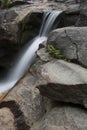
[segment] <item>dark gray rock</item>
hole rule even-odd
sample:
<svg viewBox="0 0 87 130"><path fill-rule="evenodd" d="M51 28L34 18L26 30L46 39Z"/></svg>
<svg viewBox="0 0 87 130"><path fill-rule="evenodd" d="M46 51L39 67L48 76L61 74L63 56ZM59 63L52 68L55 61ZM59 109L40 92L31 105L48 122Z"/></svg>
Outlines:
<svg viewBox="0 0 87 130"><path fill-rule="evenodd" d="M69 4L63 13L63 17L62 15L61 20L58 27L64 27L71 26L75 26L79 18L80 10L80 4L71 4L70 6Z"/></svg>
<svg viewBox="0 0 87 130"><path fill-rule="evenodd" d="M26 0L12 0L13 4L17 5L26 3Z"/></svg>
<svg viewBox="0 0 87 130"><path fill-rule="evenodd" d="M71 85L59 84L53 83L49 83L46 85L41 85L38 87L40 91L43 96L46 96L52 100L63 102L67 102L71 103L85 105L83 106L87 107L87 95L86 97L87 93L87 84Z"/></svg>
<svg viewBox="0 0 87 130"><path fill-rule="evenodd" d="M87 28L85 27L65 27L67 28L63 28L55 30L52 32L50 34L48 38L48 43L61 51L61 54L65 56L66 58L71 60L75 60L84 66L86 66L87 68L87 56L86 58L87 52Z"/></svg>
<svg viewBox="0 0 87 130"><path fill-rule="evenodd" d="M70 15L75 14L79 14L80 12L80 4L73 4L69 6L68 5L66 12L66 14L72 14Z"/></svg>
<svg viewBox="0 0 87 130"><path fill-rule="evenodd" d="M82 0L81 3L81 8L80 6L81 11L80 12L80 16L76 25L79 26L87 26L87 1L86 0Z"/></svg>

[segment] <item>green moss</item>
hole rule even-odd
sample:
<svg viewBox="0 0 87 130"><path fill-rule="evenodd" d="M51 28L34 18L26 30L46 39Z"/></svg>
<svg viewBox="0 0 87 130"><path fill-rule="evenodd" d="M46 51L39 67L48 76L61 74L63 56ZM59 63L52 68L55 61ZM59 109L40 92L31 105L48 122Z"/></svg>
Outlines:
<svg viewBox="0 0 87 130"><path fill-rule="evenodd" d="M29 25L24 23L23 25L22 23L21 33L20 31L21 35L21 42L20 40L21 44L22 44L27 42L29 38L29 34L30 36L29 32L31 29L31 35L32 33L32 26Z"/></svg>
<svg viewBox="0 0 87 130"><path fill-rule="evenodd" d="M7 5L7 7L12 7L13 5L13 4L12 0L8 0Z"/></svg>
<svg viewBox="0 0 87 130"><path fill-rule="evenodd" d="M55 58L60 59L64 59L64 57L61 53L60 50L56 49L51 45L48 45L48 49L47 49L49 54Z"/></svg>
<svg viewBox="0 0 87 130"><path fill-rule="evenodd" d="M0 33L5 33L5 30L4 29L0 27Z"/></svg>
<svg viewBox="0 0 87 130"><path fill-rule="evenodd" d="M29 34L28 30L24 32L22 32L21 43L21 44L25 44L28 40L29 39L28 32Z"/></svg>
<svg viewBox="0 0 87 130"><path fill-rule="evenodd" d="M24 32L28 30L33 30L33 26L32 26L28 24L26 24L23 29L23 33Z"/></svg>
<svg viewBox="0 0 87 130"><path fill-rule="evenodd" d="M49 54L53 57L57 59L62 59L68 62L71 62L71 60L66 58L65 56L61 54L60 50L54 48L53 45L48 45L48 46L47 50Z"/></svg>
<svg viewBox="0 0 87 130"><path fill-rule="evenodd" d="M0 0L0 4L1 8L8 8L13 6L13 4L12 0Z"/></svg>

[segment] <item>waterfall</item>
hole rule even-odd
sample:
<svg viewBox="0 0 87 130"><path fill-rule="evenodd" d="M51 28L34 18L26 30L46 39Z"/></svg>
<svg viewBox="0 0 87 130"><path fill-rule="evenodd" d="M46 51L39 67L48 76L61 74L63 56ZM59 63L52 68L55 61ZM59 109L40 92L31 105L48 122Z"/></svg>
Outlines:
<svg viewBox="0 0 87 130"><path fill-rule="evenodd" d="M35 37L32 41L28 43L26 47L24 47L16 60L16 62L14 66L10 69L9 73L6 78L1 81L0 84L0 93L2 93L6 91L7 91L13 87L14 87L14 86L20 78L21 78L31 65L34 60L36 55L35 54L36 50L37 51L39 44L40 44L45 41L47 40L47 36L48 34L51 30L54 23L54 22L59 15L60 13L61 15L61 11L51 11L46 13L45 12L43 19L42 25L39 33L37 37Z"/></svg>
<svg viewBox="0 0 87 130"><path fill-rule="evenodd" d="M55 20L62 11L55 11L54 9L54 11L46 13L44 17L43 23L42 24L41 29L39 34L41 35L39 36L46 36L47 38L47 36L50 31L52 27L54 22L55 22Z"/></svg>

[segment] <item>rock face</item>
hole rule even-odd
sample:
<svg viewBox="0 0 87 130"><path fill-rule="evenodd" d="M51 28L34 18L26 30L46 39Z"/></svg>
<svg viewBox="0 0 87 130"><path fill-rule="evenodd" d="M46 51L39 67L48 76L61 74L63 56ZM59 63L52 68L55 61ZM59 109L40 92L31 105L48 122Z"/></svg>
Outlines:
<svg viewBox="0 0 87 130"><path fill-rule="evenodd" d="M87 52L87 28L85 27L65 27L67 28L63 28L55 30L51 33L50 34L48 40L48 44L50 44L54 46L56 48L60 50L62 55L64 55L67 59L74 60L77 62L78 62L84 66L86 66L87 68L87 56L86 58Z"/></svg>
<svg viewBox="0 0 87 130"><path fill-rule="evenodd" d="M72 106L73 107L69 106L59 105L58 106L54 108L48 113L44 116L42 120L36 123L30 130L86 130L87 128L87 114L85 109L84 111L84 109Z"/></svg>

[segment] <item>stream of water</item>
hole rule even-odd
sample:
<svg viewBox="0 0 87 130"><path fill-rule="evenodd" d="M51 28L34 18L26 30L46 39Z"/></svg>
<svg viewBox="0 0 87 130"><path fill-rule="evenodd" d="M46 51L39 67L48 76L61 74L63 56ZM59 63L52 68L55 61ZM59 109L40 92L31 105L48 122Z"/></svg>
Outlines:
<svg viewBox="0 0 87 130"><path fill-rule="evenodd" d="M35 54L36 50L37 51L39 44L40 44L45 41L47 40L47 36L48 34L51 30L54 23L56 19L61 13L63 11L49 11L51 12L44 13L44 15L42 25L39 33L37 37L36 37L24 47L24 50L23 48L20 54L19 54L14 65L9 71L8 75L1 81L0 82L0 93L2 93L6 91L7 91L13 87L24 74L32 64L34 60L36 55Z"/></svg>

